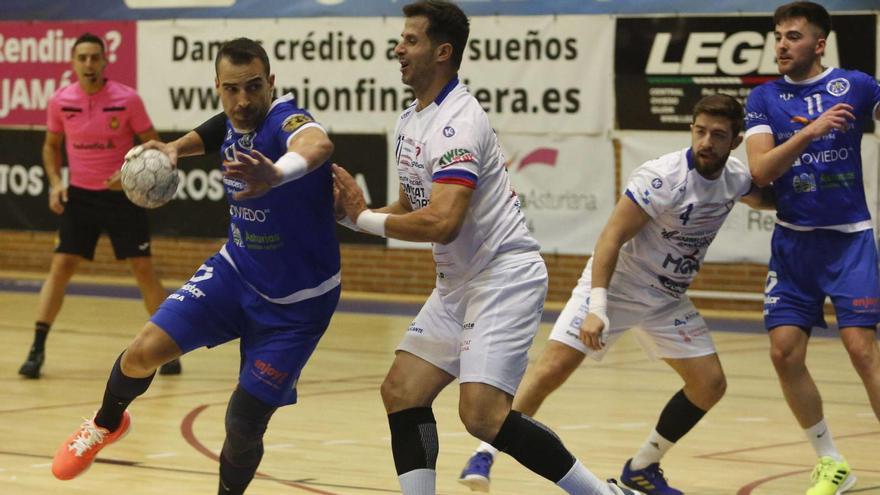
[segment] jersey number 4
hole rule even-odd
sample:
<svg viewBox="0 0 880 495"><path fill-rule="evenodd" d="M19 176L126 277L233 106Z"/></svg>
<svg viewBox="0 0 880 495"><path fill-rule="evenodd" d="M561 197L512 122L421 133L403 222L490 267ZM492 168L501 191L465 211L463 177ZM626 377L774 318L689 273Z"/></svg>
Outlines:
<svg viewBox="0 0 880 495"><path fill-rule="evenodd" d="M686 225L688 222L690 218L691 213L694 207L694 203L691 203L687 205L686 209L679 217L682 221L682 225Z"/></svg>

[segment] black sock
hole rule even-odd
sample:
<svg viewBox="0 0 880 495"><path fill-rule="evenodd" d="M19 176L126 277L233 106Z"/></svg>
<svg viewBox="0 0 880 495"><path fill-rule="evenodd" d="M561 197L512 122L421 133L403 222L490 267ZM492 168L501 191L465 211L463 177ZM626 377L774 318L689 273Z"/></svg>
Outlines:
<svg viewBox="0 0 880 495"><path fill-rule="evenodd" d="M44 351L45 347L45 342L49 331L51 327L51 323L41 322L39 321L35 323L35 328L34 341L32 346L32 350L39 352Z"/></svg>
<svg viewBox="0 0 880 495"><path fill-rule="evenodd" d="M550 429L531 418L517 411L511 410L495 438L491 443L494 447L509 454L524 466L539 475L555 483L562 479L571 469L577 459L568 451L557 436Z"/></svg>
<svg viewBox="0 0 880 495"><path fill-rule="evenodd" d="M392 452L397 472L400 475L419 469L428 469L435 470L439 447L436 423L431 407L416 407L389 414L388 417L391 434Z"/></svg>
<svg viewBox="0 0 880 495"><path fill-rule="evenodd" d="M242 495L255 475L264 451L262 439L270 419L277 408L262 401L239 386L233 393L228 406L226 416L226 436L220 456L219 482L218 495Z"/></svg>
<svg viewBox="0 0 880 495"><path fill-rule="evenodd" d="M694 405L686 396L683 390L680 390L669 400L661 413L655 430L664 438L674 443L678 441L696 425L707 412Z"/></svg>
<svg viewBox="0 0 880 495"><path fill-rule="evenodd" d="M110 376L107 383L101 408L97 412L95 419L95 424L114 432L120 425L123 413L131 402L147 390L154 377L155 373L145 378L134 378L126 376L121 369L122 354L120 354L113 366Z"/></svg>

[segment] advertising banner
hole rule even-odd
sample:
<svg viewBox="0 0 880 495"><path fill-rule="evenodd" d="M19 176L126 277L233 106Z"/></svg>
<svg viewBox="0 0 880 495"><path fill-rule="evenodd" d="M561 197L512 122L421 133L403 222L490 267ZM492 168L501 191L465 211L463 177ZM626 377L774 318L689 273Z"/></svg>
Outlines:
<svg viewBox="0 0 880 495"><path fill-rule="evenodd" d="M707 94L724 93L744 101L753 87L779 77L775 61L775 42L771 16L618 18L616 23L615 66L616 112L620 129L647 130L688 130L694 103ZM835 15L833 21L834 28L827 41L824 65L862 71L876 77L877 71L876 41L877 15Z"/></svg>
<svg viewBox="0 0 880 495"><path fill-rule="evenodd" d="M706 255L706 262L739 262L768 263L770 255L770 238L775 225L775 211L767 210L755 210L741 203L737 203ZM627 179L634 169L643 163L670 152L690 146L690 134L685 132L668 132L624 131L616 134L621 143L622 177L622 188L626 187ZM877 225L878 185L878 168L880 161L878 154L878 138L871 134L864 134L861 150L867 204ZM741 145L731 154L747 164L745 145Z"/></svg>
<svg viewBox="0 0 880 495"><path fill-rule="evenodd" d="M215 85L214 59L221 43L232 36L250 37L261 42L268 53L278 95L291 92L320 122L336 133L392 133L399 115L413 99L413 92L401 82L400 66L394 51L404 22L401 18L350 18L146 21L138 23L139 90L158 129L183 130L203 120L221 108ZM613 51L613 21L607 17L573 16L535 16L472 18L471 33L460 72L461 79L489 113L494 127L500 132L586 134L601 134L613 125L611 55Z"/></svg>
<svg viewBox="0 0 880 495"><path fill-rule="evenodd" d="M77 80L71 66L71 50L75 41L82 33L91 32L104 40L108 65L105 71L106 76L129 86L135 86L137 81L136 66L136 24L132 21L70 21L66 22L0 22L0 126L45 126L47 103L56 90Z"/></svg>
<svg viewBox="0 0 880 495"><path fill-rule="evenodd" d="M60 218L48 209L48 184L41 162L40 153L45 133L41 131L23 130L0 130L0 149L4 150L0 160L0 207L6 213L0 216L0 229L53 231L58 228ZM229 209L222 184L221 159L217 152L203 156L181 158L179 164L180 186L173 200L166 205L149 211L152 234L180 237L223 237L227 236ZM372 207L386 204L386 156L385 137L381 135L330 135L336 147L332 160L345 164L367 194ZM337 233L341 242L384 244L385 239L358 233L339 226ZM163 133L160 137L165 141L176 139L182 133Z"/></svg>

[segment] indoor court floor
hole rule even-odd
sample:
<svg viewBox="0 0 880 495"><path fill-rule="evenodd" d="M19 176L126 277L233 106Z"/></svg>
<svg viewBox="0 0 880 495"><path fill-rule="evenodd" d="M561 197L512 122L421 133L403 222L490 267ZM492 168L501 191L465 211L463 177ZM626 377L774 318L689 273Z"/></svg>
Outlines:
<svg viewBox="0 0 880 495"><path fill-rule="evenodd" d="M47 343L47 358L41 380L24 380L16 374L30 344L40 281L32 276L0 272L0 329L4 350L0 359L0 495L214 494L217 489L217 455L223 439L224 407L235 384L240 360L236 342L184 356L182 376L156 378L148 393L132 404L133 429L125 439L103 451L88 473L70 482L55 481L49 470L55 448L98 407L112 362L144 323L146 314L133 286L76 278ZM287 494L361 495L399 493L379 386L393 356L393 350L419 307L419 299L370 298L346 293L328 331L299 381L299 404L278 411L269 426L260 474L247 492L252 495ZM690 494L783 495L804 493L815 457L783 400L768 354L768 341L759 319L739 319L707 314L728 380L727 396L665 458L662 465L672 485ZM553 428L585 465L601 477L615 477L653 427L663 405L682 383L663 362L648 360L634 338L628 335L599 363L587 362L546 403L536 418ZM880 428L846 353L834 331L822 331L812 339L808 361L825 400L825 410L839 449L846 455L860 481L850 494L880 494ZM437 485L439 494L468 494L468 489L456 482L457 475L478 442L466 433L457 415L457 386L452 385L440 395L434 406L440 438ZM493 495L562 494L559 489L502 455L492 470ZM545 344L558 305L549 307L529 357L535 360Z"/></svg>

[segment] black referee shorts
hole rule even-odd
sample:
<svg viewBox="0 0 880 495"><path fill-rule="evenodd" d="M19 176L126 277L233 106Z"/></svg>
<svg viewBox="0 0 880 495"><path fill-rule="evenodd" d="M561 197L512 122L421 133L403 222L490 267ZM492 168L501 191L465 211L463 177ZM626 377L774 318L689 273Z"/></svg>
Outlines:
<svg viewBox="0 0 880 495"><path fill-rule="evenodd" d="M146 211L130 202L122 191L101 190L95 191L69 186L68 191L68 200L61 218L58 243L54 252L78 255L93 261L97 241L102 231L106 231L110 238L116 259L120 260L133 257L151 256L149 225Z"/></svg>

